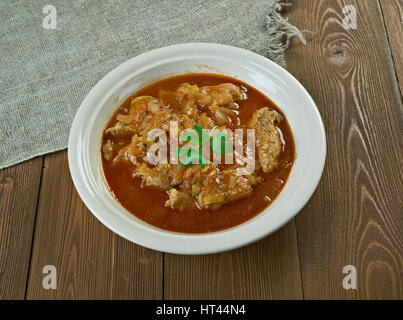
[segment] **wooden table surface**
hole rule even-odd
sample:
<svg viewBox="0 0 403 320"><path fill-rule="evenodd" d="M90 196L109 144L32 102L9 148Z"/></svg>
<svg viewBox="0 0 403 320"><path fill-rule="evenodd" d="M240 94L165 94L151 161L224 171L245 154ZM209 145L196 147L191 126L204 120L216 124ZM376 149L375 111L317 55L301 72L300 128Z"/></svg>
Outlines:
<svg viewBox="0 0 403 320"><path fill-rule="evenodd" d="M66 151L46 155L0 171L0 299L401 299L403 294L401 221L403 208L402 135L403 45L403 0L294 0L295 4L284 12L291 22L302 29L311 30L315 34L307 34L308 46L293 40L286 56L289 70L306 88L317 104L326 128L328 152L323 176L312 198L296 218L276 233L252 245L226 253L201 256L183 256L163 253L147 249L127 241L108 230L86 208L73 186L68 167ZM43 269L47 264L57 267L57 290L45 290L42 285ZM343 268L347 265L355 265L357 272L357 290L343 289ZM357 8L357 29L346 30L343 26L343 7L350 4Z"/></svg>

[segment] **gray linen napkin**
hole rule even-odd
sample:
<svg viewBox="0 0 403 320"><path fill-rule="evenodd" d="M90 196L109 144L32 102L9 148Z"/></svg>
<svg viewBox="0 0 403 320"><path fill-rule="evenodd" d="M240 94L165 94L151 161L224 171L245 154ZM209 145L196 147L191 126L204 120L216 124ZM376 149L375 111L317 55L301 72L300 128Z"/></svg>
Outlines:
<svg viewBox="0 0 403 320"><path fill-rule="evenodd" d="M190 1L180 0L148 1L132 0L102 1L90 0L72 1L52 0L50 9L48 0L15 1L3 0L0 5L0 169L37 156L66 148L69 131L73 118L81 102L92 87L113 68L130 58L154 48L185 42L215 42L241 47L268 57L279 64L284 65L284 52L288 45L288 38L296 34L304 41L300 32L281 17L279 12L285 3L277 0L221 0Z"/></svg>

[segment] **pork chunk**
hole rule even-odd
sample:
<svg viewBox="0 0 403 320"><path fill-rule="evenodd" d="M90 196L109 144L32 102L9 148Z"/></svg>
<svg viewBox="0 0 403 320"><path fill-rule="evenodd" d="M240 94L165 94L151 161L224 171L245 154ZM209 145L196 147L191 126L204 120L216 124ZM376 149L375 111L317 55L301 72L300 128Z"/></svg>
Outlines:
<svg viewBox="0 0 403 320"><path fill-rule="evenodd" d="M259 159L259 163L265 173L270 173L279 167L278 158L282 150L282 145L280 135L276 127L282 120L281 116L277 112L273 111L266 107L255 112L250 122L250 126L256 128L256 140Z"/></svg>
<svg viewBox="0 0 403 320"><path fill-rule="evenodd" d="M252 191L252 187L250 181L246 177L238 175L236 170L224 170L216 175L207 178L203 185L202 190L197 199L199 207L206 209L217 209L227 202L239 199L250 195Z"/></svg>
<svg viewBox="0 0 403 320"><path fill-rule="evenodd" d="M199 120L199 118L204 118L201 121L207 126L214 126L215 122L219 125L229 124L237 118L238 114L236 110L238 107L235 101L240 101L245 99L243 91L239 86L229 83L224 83L219 85L199 87L196 85L191 85L187 83L183 83L177 90L176 93L179 101L182 106L183 112L194 120ZM202 111L208 111L208 115L204 113L199 113ZM210 116L209 120L206 116ZM237 123L238 119L234 122Z"/></svg>
<svg viewBox="0 0 403 320"><path fill-rule="evenodd" d="M112 141L108 139L106 143L104 144L102 149L104 156L104 158L108 161L110 161L112 159L114 150L113 146L113 142L110 142Z"/></svg>
<svg viewBox="0 0 403 320"><path fill-rule="evenodd" d="M244 100L244 96L243 92L240 87L230 83L225 83L215 86L206 86L201 88L201 92L206 95L206 98L201 102L205 105L207 105L213 120L219 125L225 125L231 123L231 122L238 123L239 121L238 117L236 101Z"/></svg>
<svg viewBox="0 0 403 320"><path fill-rule="evenodd" d="M128 123L123 121L118 121L113 127L109 128L104 132L107 134L109 134L113 136L128 135L133 134L136 132L136 128Z"/></svg>
<svg viewBox="0 0 403 320"><path fill-rule="evenodd" d="M142 142L143 138L139 137L135 134L134 133L131 143L125 147L119 150L118 154L116 156L113 160L113 164L115 165L121 161L129 161L133 163L133 164L137 164L138 160L138 159L143 158L146 154L146 145Z"/></svg>
<svg viewBox="0 0 403 320"><path fill-rule="evenodd" d="M211 104L219 106L226 106L234 102L244 100L244 95L240 87L236 85L229 83L224 83L219 85L213 86L205 86L201 88L201 92L207 95L211 98Z"/></svg>
<svg viewBox="0 0 403 320"><path fill-rule="evenodd" d="M161 164L153 168L149 168L146 164L142 163L136 167L134 171L133 176L137 176L142 178L141 186L154 187L164 190L168 190L173 187L171 171L171 166L167 164Z"/></svg>
<svg viewBox="0 0 403 320"><path fill-rule="evenodd" d="M165 202L165 206L171 207L174 208L181 210L192 207L195 205L192 197L185 193L177 190L173 188L168 191L169 198L170 199Z"/></svg>
<svg viewBox="0 0 403 320"><path fill-rule="evenodd" d="M162 101L150 96L140 96L135 98L131 102L129 112L126 114L118 114L116 118L118 121L114 126L106 130L106 134L110 134L114 136L134 134L137 133L142 133L146 130L153 129L152 125L158 128L155 123L160 113L163 113L164 119L169 118L170 112L167 110Z"/></svg>

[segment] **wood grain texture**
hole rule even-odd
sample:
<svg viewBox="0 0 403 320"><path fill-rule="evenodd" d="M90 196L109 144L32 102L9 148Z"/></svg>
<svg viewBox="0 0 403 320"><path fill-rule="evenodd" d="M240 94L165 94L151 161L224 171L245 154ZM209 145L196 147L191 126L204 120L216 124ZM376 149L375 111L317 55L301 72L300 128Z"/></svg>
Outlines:
<svg viewBox="0 0 403 320"><path fill-rule="evenodd" d="M185 256L165 254L165 268L164 299L302 299L302 291L294 221L291 221L288 225L274 234L256 243L240 249L215 255L193 256Z"/></svg>
<svg viewBox="0 0 403 320"><path fill-rule="evenodd" d="M133 244L112 233L91 214L80 199L72 183L67 162L67 151L45 156L41 190L38 211L37 224L34 241L27 295L27 299L110 299L114 298L127 299L158 299L162 297L162 253L155 252ZM45 265L54 265L57 270L57 290L45 290L42 286L43 275L42 270Z"/></svg>
<svg viewBox="0 0 403 320"><path fill-rule="evenodd" d="M0 299L90 299L388 299L403 299L402 210L403 173L401 128L402 106L401 92L403 83L402 16L403 0L298 0L285 11L291 22L300 28L314 31L313 35L307 34L308 46L303 46L295 40L287 53L287 69L305 86L316 102L323 118L327 134L328 154L323 176L314 195L296 219L274 234L252 245L226 253L203 256L183 256L159 253L133 244L114 234L96 220L81 201L71 181L65 151L37 158L0 171ZM357 267L357 290L344 290L342 268L349 263ZM42 286L44 265L54 265L57 269L57 290L45 290ZM344 30L342 23L344 17L342 7L353 4L357 9L357 30Z"/></svg>
<svg viewBox="0 0 403 320"><path fill-rule="evenodd" d="M305 299L401 299L403 290L401 225L402 209L402 160L400 115L401 97L396 89L396 80L386 34L378 1L297 1L288 13L289 20L301 28L313 31L314 35L308 35L307 47L295 44L287 54L288 69L296 76L312 95L318 106L326 128L328 149L326 166L319 186L309 203L297 217L296 222L304 295ZM344 290L342 284L343 276L342 267L352 264L357 268L357 290ZM343 6L352 4L357 8L357 29L344 30L342 22L344 17Z"/></svg>
<svg viewBox="0 0 403 320"><path fill-rule="evenodd" d="M396 74L399 82L401 94L403 95L403 0L380 0L381 8L383 13L384 23L386 27L387 32L390 46L395 67Z"/></svg>
<svg viewBox="0 0 403 320"><path fill-rule="evenodd" d="M40 183L42 164L42 157L38 157L23 163L0 171L0 300L11 299L24 299L30 260L32 238L35 222L36 212Z"/></svg>

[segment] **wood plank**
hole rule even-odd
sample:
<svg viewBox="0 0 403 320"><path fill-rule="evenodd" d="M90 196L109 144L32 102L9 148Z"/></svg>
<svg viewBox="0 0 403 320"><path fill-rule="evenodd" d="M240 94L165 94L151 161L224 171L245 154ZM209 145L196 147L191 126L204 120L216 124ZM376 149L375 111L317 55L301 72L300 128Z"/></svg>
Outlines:
<svg viewBox="0 0 403 320"><path fill-rule="evenodd" d="M42 162L42 157L39 157L6 169L0 170L0 300L11 299L24 299L25 293L30 259L32 238L35 222L37 204L40 185Z"/></svg>
<svg viewBox="0 0 403 320"><path fill-rule="evenodd" d="M297 1L288 13L289 20L301 28L313 31L314 35L308 35L307 47L295 43L287 54L288 69L296 76L312 95L318 106L324 121L327 134L328 155L324 173L315 195L296 219L304 295L305 299L361 299L402 298L402 245L401 241L402 187L402 160L400 114L399 110L402 106L400 95L397 90L394 71L378 1L339 0L318 1ZM342 285L343 276L342 267L352 264L357 268L357 290L345 290ZM350 3L357 8L357 29L344 30L342 22L344 16L342 8Z"/></svg>
<svg viewBox="0 0 403 320"><path fill-rule="evenodd" d="M79 197L72 183L67 162L67 151L45 156L36 230L35 234L27 295L27 299L110 299L114 298L127 299L157 299L162 297L162 253L155 252L133 244L121 238L107 229L88 210ZM57 290L45 290L42 286L43 277L42 270L45 265L55 265L57 272Z"/></svg>
<svg viewBox="0 0 403 320"><path fill-rule="evenodd" d="M384 23L385 24L391 49L395 67L395 71L397 76L400 87L400 91L403 96L403 0L380 0L381 8L383 13Z"/></svg>
<svg viewBox="0 0 403 320"><path fill-rule="evenodd" d="M291 221L288 225L267 238L246 247L236 250L219 254L199 256L184 256L169 254L165 254L165 265L164 298L169 299L302 299L302 293L300 273L294 221Z"/></svg>

